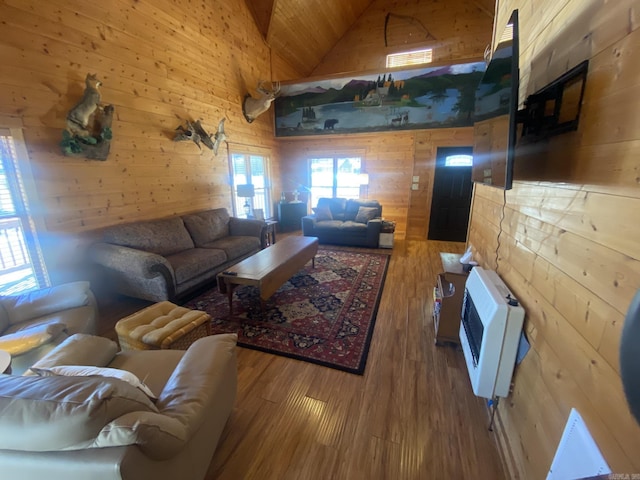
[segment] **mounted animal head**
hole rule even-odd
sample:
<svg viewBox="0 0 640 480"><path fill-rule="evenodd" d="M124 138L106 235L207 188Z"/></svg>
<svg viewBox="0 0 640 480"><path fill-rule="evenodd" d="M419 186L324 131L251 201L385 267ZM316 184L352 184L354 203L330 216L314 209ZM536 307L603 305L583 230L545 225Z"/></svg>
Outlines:
<svg viewBox="0 0 640 480"><path fill-rule="evenodd" d="M280 82L259 81L256 90L261 95L257 98L253 98L249 93L245 96L242 107L245 118L250 124L260 115L269 109L270 105L280 92Z"/></svg>

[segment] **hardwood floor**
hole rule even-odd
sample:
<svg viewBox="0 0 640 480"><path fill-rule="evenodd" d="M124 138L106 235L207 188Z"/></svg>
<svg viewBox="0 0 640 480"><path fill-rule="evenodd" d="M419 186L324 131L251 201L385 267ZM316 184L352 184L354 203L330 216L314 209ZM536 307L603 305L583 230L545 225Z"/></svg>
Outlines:
<svg viewBox="0 0 640 480"><path fill-rule="evenodd" d="M397 241L391 258L365 373L360 376L248 349L238 348L239 382L237 401L206 476L209 480L268 479L394 479L501 479L505 477L492 433L488 429L489 417L484 401L473 396L461 351L434 345L434 329L431 314L433 285L441 268L439 251L462 252L465 246L459 242Z"/></svg>

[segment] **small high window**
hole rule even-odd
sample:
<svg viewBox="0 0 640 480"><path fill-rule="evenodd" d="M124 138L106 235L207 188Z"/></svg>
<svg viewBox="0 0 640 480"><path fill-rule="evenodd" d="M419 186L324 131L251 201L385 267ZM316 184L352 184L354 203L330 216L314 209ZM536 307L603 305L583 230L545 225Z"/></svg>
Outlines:
<svg viewBox="0 0 640 480"><path fill-rule="evenodd" d="M432 48L427 49L391 54L387 55L386 62L386 67L389 68L411 65L418 65L432 62Z"/></svg>
<svg viewBox="0 0 640 480"><path fill-rule="evenodd" d="M456 155L452 155L446 156L445 161L445 167L471 167L473 163L473 157L470 155L458 154Z"/></svg>

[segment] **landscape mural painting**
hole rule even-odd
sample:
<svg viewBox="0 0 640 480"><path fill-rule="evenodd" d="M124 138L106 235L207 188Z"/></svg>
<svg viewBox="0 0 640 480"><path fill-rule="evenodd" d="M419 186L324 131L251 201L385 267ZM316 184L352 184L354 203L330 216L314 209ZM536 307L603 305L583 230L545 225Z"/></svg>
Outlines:
<svg viewBox="0 0 640 480"><path fill-rule="evenodd" d="M275 130L278 137L345 133L357 133L411 129L426 129L471 126L473 122L475 92L485 69L485 62L470 63L388 73L347 78L315 81L281 86L281 94L275 99Z"/></svg>

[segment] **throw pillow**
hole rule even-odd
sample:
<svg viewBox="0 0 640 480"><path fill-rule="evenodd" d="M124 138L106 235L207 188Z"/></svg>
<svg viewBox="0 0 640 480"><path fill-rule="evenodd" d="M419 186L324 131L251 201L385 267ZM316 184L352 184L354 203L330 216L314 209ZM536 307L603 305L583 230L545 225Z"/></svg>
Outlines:
<svg viewBox="0 0 640 480"><path fill-rule="evenodd" d="M358 212L356 216L354 221L358 223L362 223L366 224L370 220L372 220L376 215L379 209L372 207L359 207Z"/></svg>
<svg viewBox="0 0 640 480"><path fill-rule="evenodd" d="M64 376L85 377L96 376L114 378L122 380L139 389L153 400L158 399L151 390L132 373L128 371L105 367L82 366L70 365L68 366L56 366L48 368L44 368L30 367L36 374L43 377L52 376Z"/></svg>
<svg viewBox="0 0 640 480"><path fill-rule="evenodd" d="M319 221L328 221L333 220L333 218L332 213L330 209L325 207L315 207L317 208L313 208L313 210L316 216L316 220Z"/></svg>
<svg viewBox="0 0 640 480"><path fill-rule="evenodd" d="M57 338L60 334L66 330L66 325L62 323L52 323L32 327L9 334L0 337L0 348L15 356L23 354L50 342Z"/></svg>

